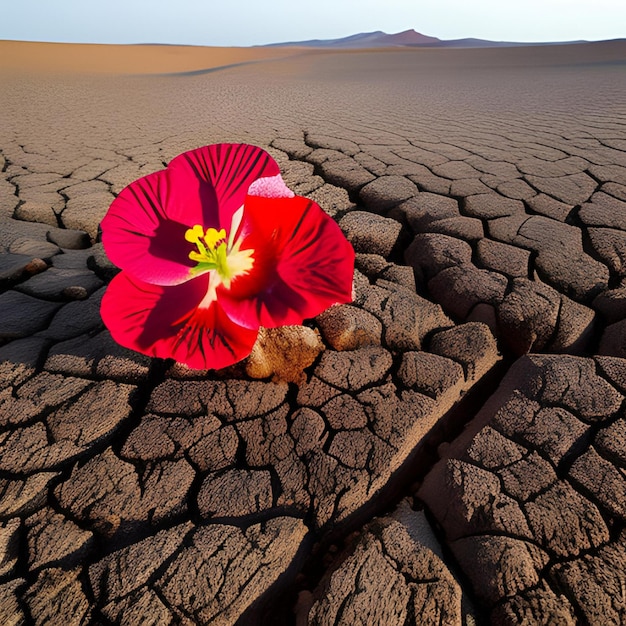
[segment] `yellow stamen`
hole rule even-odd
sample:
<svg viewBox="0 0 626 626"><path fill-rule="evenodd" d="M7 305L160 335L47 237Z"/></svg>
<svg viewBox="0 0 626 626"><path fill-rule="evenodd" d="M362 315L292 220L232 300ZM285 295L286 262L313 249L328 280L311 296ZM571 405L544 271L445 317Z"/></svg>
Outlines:
<svg viewBox="0 0 626 626"><path fill-rule="evenodd" d="M210 302L216 299L216 289L221 283L226 289L230 289L232 280L240 276L247 274L254 265L253 249L239 250L243 242L242 236L235 240L243 215L243 206L233 215L230 233L228 237L225 229L218 230L212 227L205 230L202 225L196 224L185 232L185 240L196 245L197 249L189 252L189 258L198 264L189 271L194 276L211 271L210 288L200 306L208 306Z"/></svg>
<svg viewBox="0 0 626 626"><path fill-rule="evenodd" d="M226 232L224 228L219 231L213 228L209 228L204 236L204 240L209 249L215 248L216 243L226 238ZM200 225L196 225L195 228Z"/></svg>

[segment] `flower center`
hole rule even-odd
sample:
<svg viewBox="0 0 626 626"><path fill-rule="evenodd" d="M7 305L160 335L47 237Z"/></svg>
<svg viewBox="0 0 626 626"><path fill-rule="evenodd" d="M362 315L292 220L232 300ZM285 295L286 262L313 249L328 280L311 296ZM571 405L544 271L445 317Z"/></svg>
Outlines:
<svg viewBox="0 0 626 626"><path fill-rule="evenodd" d="M205 230L202 225L195 225L186 231L185 240L196 245L197 250L192 250L189 254L189 258L198 264L190 269L190 274L196 276L208 272L213 271L210 282L213 292L219 284L223 284L226 289L230 289L231 281L237 277L248 273L254 264L253 249L240 250L243 240L241 235L235 242L235 238L243 216L243 206L234 213L229 234L223 228L219 230L211 227Z"/></svg>

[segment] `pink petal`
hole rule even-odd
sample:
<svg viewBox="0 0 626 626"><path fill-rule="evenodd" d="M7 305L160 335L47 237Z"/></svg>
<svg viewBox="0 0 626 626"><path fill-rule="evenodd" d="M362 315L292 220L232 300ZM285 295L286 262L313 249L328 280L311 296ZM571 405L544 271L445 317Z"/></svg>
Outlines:
<svg viewBox="0 0 626 626"><path fill-rule="evenodd" d="M243 144L217 144L184 153L172 160L167 169L144 177L127 186L113 202L101 224L103 245L112 262L145 282L162 285L177 285L190 279L189 269L195 265L187 256L193 248L184 238L185 230L199 223L205 228L229 227L233 214L244 202L248 188L257 178L275 176L279 171L278 166L268 153L257 147Z"/></svg>
<svg viewBox="0 0 626 626"><path fill-rule="evenodd" d="M352 286L354 266L354 251L336 223L313 202L303 197L268 199L249 196L245 203L243 231L246 235L241 249L254 248L254 266L248 275L235 278L230 290L218 289L218 297L222 306L231 319L238 324L251 328L298 324L304 319L313 317L335 303L346 303L352 301Z"/></svg>
<svg viewBox="0 0 626 626"><path fill-rule="evenodd" d="M294 192L288 188L280 174L274 176L260 178L251 184L248 190L248 195L257 196L268 198L282 198L284 197L291 198L295 196Z"/></svg>
<svg viewBox="0 0 626 626"><path fill-rule="evenodd" d="M180 285L167 287L149 284L136 279L122 271L112 280L103 297L101 308L102 317L113 338L122 345L152 357L172 358L195 369L222 368L234 364L249 354L256 340L258 329L242 328L231 321L218 304L214 303L201 317L202 327L188 323L189 316L198 313L197 307L207 291L208 276L201 276Z"/></svg>

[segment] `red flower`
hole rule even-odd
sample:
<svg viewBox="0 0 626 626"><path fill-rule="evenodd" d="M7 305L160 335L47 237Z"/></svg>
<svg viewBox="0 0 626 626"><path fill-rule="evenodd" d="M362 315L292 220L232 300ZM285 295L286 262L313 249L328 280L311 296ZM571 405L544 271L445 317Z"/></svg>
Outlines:
<svg viewBox="0 0 626 626"><path fill-rule="evenodd" d="M261 148L240 144L216 144L181 154L164 169L131 183L116 197L102 223L102 240L110 260L124 270L113 279L104 296L101 311L104 322L118 343L153 357L172 358L193 368L222 368L245 358L253 347L260 326L273 327L298 324L336 303L351 301L354 252L335 222L310 200L294 195L283 183L277 163Z"/></svg>

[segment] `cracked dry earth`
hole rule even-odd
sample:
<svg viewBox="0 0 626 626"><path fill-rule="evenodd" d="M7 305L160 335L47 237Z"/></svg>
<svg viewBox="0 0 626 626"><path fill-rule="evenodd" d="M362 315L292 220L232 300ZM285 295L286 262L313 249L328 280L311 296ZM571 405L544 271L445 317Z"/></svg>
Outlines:
<svg viewBox="0 0 626 626"><path fill-rule="evenodd" d="M309 54L197 75L141 76L3 74L0 150L0 610L3 624L294 624L301 625L520 624L626 624L626 194L626 43L498 51L397 51ZM266 335L248 362L224 372L196 372L130 352L114 344L99 318L99 300L115 271L98 242L98 224L116 193L135 178L161 168L179 152L220 141L242 141L265 146L278 161L288 184L335 217L357 252L354 303L333 308L299 329Z"/></svg>

